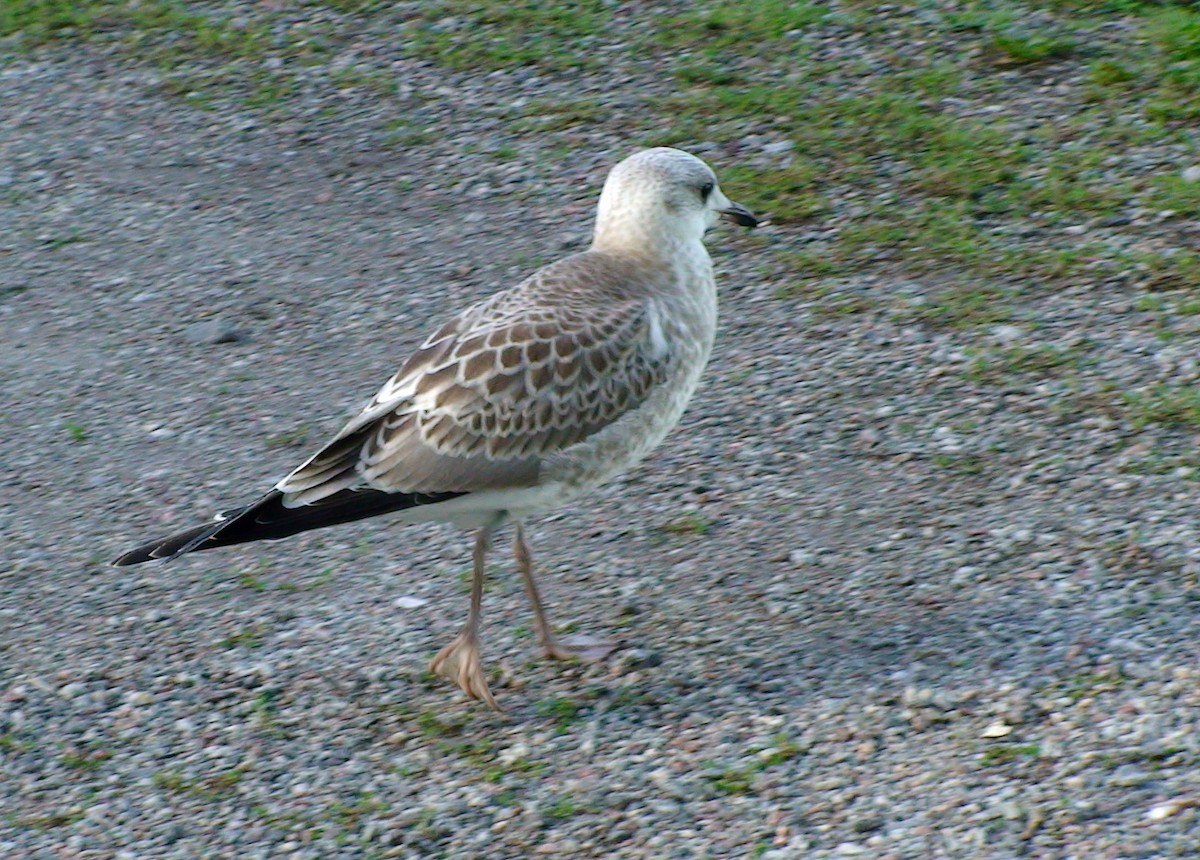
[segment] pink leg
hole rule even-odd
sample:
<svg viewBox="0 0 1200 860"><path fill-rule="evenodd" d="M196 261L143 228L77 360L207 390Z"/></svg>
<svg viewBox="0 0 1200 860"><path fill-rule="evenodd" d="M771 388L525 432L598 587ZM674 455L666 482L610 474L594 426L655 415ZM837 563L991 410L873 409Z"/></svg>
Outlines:
<svg viewBox="0 0 1200 860"><path fill-rule="evenodd" d="M440 651L430 664L431 671L453 681L471 698L483 701L496 710L501 710L489 689L483 669L480 647L481 604L485 569L485 556L490 546L492 527L486 526L479 529L476 535L473 559L474 567L467 623L453 641Z"/></svg>
<svg viewBox="0 0 1200 860"><path fill-rule="evenodd" d="M513 543L514 554L534 616L535 631L540 645L548 656L556 659L592 661L601 660L615 648L614 643L601 639L584 635L571 636L560 639L556 636L546 616L534 575L532 559L521 525L516 523Z"/></svg>

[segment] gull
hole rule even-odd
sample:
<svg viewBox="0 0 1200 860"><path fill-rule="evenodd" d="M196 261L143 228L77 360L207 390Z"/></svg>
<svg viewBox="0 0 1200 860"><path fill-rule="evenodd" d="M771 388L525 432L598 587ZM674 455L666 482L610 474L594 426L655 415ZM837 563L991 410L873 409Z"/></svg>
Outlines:
<svg viewBox="0 0 1200 860"><path fill-rule="evenodd" d="M214 521L141 545L116 559L118 567L251 541L280 539L305 531L390 513L405 523L440 522L476 529L469 611L460 633L431 661L431 670L456 683L468 696L499 709L487 683L481 655L481 610L485 559L495 529L514 523L514 557L533 611L538 644L554 659L600 659L611 649L599 639L559 639L544 612L523 527L525 519L586 496L594 487L634 466L675 427L695 390L712 348L717 320L717 292L703 234L721 218L749 228L759 223L749 210L724 196L709 165L683 150L661 147L638 151L612 168L601 191L591 247L546 266L517 285L467 308L435 331L330 442L253 503L219 515Z"/></svg>

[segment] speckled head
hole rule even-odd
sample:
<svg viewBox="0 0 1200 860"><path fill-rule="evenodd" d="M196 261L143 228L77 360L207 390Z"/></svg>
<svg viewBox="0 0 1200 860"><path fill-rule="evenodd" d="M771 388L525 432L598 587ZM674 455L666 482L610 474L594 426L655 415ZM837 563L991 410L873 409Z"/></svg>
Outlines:
<svg viewBox="0 0 1200 860"><path fill-rule="evenodd" d="M650 247L653 243L700 242L706 230L722 218L747 227L757 226L757 220L748 209L729 200L719 188L714 172L704 161L686 152L674 148L660 147L641 151L627 158L614 167L607 178L599 203L594 242L596 248L625 248Z"/></svg>

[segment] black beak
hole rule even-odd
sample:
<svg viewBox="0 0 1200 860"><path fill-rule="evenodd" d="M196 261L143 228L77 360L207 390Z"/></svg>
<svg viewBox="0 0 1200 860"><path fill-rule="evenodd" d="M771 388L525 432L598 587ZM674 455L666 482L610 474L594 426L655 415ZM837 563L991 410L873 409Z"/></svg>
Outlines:
<svg viewBox="0 0 1200 860"><path fill-rule="evenodd" d="M721 210L720 217L737 225L749 228L753 228L757 226L759 222L752 212L745 207L736 203L730 202L729 207Z"/></svg>

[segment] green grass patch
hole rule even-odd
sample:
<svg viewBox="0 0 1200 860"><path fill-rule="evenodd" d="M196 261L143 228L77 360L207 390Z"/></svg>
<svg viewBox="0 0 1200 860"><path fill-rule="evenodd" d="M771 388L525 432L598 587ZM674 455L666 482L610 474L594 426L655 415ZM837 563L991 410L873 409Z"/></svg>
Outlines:
<svg viewBox="0 0 1200 860"><path fill-rule="evenodd" d="M1147 33L1161 53L1153 71L1153 78L1157 83L1156 92L1145 110L1151 118L1167 123L1192 122L1200 118L1200 12L1180 5L1164 8L1149 17L1146 28Z"/></svg>
<svg viewBox="0 0 1200 860"><path fill-rule="evenodd" d="M721 181L723 188L737 188L738 201L762 217L768 218L774 223L791 223L813 219L823 215L830 208L818 189L818 169L815 164L805 161L797 161L785 167L775 168L755 168L733 165L722 172Z"/></svg>
<svg viewBox="0 0 1200 860"><path fill-rule="evenodd" d="M1066 58L1072 55L1077 49L1076 39L1064 34L1012 27L1000 32L992 33L988 40L988 45L994 53L999 63L1010 65L1028 65Z"/></svg>
<svg viewBox="0 0 1200 860"><path fill-rule="evenodd" d="M204 777L194 778L188 777L178 769L156 772L152 777L153 784L161 790L172 794L188 794L212 802L218 802L226 799L236 793L237 787L245 776L246 770L241 767L235 767Z"/></svg>
<svg viewBox="0 0 1200 860"><path fill-rule="evenodd" d="M743 768L718 769L707 775L708 780L714 789L721 794L732 795L749 794L752 790L754 778L758 771L757 767Z"/></svg>
<svg viewBox="0 0 1200 860"><path fill-rule="evenodd" d="M356 829L364 823L364 819L386 812L389 808L388 804L369 791L363 791L359 796L352 800L336 800L329 806L327 811L331 820L346 829Z"/></svg>
<svg viewBox="0 0 1200 860"><path fill-rule="evenodd" d="M452 69L470 71L532 65L559 72L598 67L602 61L597 49L609 32L614 7L597 0L566 4L519 0L512 2L473 2L469 0L452 0L424 5L420 18L406 30L407 42L414 53Z"/></svg>
<svg viewBox="0 0 1200 860"><path fill-rule="evenodd" d="M181 11L173 4L154 2L145 4L118 0L6 0L0 6L0 37L18 36L28 47L66 39L83 38L129 26L141 30L157 30L167 25Z"/></svg>
<svg viewBox="0 0 1200 860"><path fill-rule="evenodd" d="M70 826L80 821L85 817L86 811L82 809L74 809L69 811L61 810L39 815L20 817L15 817L11 820L14 826L22 828L41 830L47 830Z"/></svg>
<svg viewBox="0 0 1200 860"><path fill-rule="evenodd" d="M218 640L217 645L222 648L230 649L235 648L247 648L252 649L261 647L266 630L263 625L256 624L241 628Z"/></svg>
<svg viewBox="0 0 1200 860"><path fill-rule="evenodd" d="M827 17L829 9L819 4L786 0L743 0L736 3L721 2L693 3L686 12L668 17L652 30L649 40L666 47L675 48L691 47L710 55L741 56L750 44L759 52L769 43L780 41Z"/></svg>
<svg viewBox="0 0 1200 860"><path fill-rule="evenodd" d="M963 329L995 324L1009 321L1015 317L1014 291L999 286L975 283L965 283L940 290L922 303L909 306L903 313L913 320L934 328Z"/></svg>
<svg viewBox="0 0 1200 860"><path fill-rule="evenodd" d="M734 68L717 61L691 61L678 66L672 72L681 83L693 85L724 86L742 83L745 79L744 75Z"/></svg>
<svg viewBox="0 0 1200 860"><path fill-rule="evenodd" d="M199 56L218 57L260 57L271 41L269 31L259 23L211 17L192 11L186 3L168 0L16 0L6 0L0 7L0 36L16 36L27 47L61 41L101 38L127 41L131 47L145 48L146 37L166 40L156 53L162 56L169 52L179 58Z"/></svg>
<svg viewBox="0 0 1200 860"><path fill-rule="evenodd" d="M548 823L553 823L565 820L581 814L594 811L591 807L580 803L571 797L564 796L557 799L543 809L543 818Z"/></svg>
<svg viewBox="0 0 1200 860"><path fill-rule="evenodd" d="M599 125L610 119L612 115L611 109L600 102L588 100L535 100L525 106L519 119L514 122L514 128L519 131L544 133Z"/></svg>
<svg viewBox="0 0 1200 860"><path fill-rule="evenodd" d="M1158 210L1169 210L1186 217L1200 217L1200 179L1185 179L1182 172L1177 171L1153 178L1151 193L1147 196L1146 204Z"/></svg>
<svg viewBox="0 0 1200 860"><path fill-rule="evenodd" d="M47 238L43 243L43 247L52 250L56 250L77 243L90 241L89 237L84 234L79 228L73 228L65 233Z"/></svg>
<svg viewBox="0 0 1200 860"><path fill-rule="evenodd" d="M967 378L979 383L999 385L1023 378L1042 378L1059 376L1069 371L1080 369L1084 364L1080 350L1043 345L1018 345L995 350L991 350L975 356L967 367L966 374Z"/></svg>
<svg viewBox="0 0 1200 860"><path fill-rule="evenodd" d="M1200 480L1200 454L1190 452L1183 454L1169 454L1159 451L1152 451L1134 461L1124 463L1119 467L1122 473L1144 475L1171 475L1176 478L1193 481Z"/></svg>
<svg viewBox="0 0 1200 860"><path fill-rule="evenodd" d="M1113 691L1123 686L1127 680L1116 671L1102 672L1084 673L1072 676L1066 683L1065 693L1071 700L1076 702L1085 697L1093 697L1102 693Z"/></svg>
<svg viewBox="0 0 1200 860"><path fill-rule="evenodd" d="M18 50L54 43L96 41L140 63L161 68L159 88L199 107L219 107L224 95L269 116L288 111L303 91L353 89L360 98L395 99L398 83L390 58L355 52L352 65L331 64L370 33L391 25L404 52L468 76L528 66L558 83L583 73L674 76L674 96L645 96L636 86L616 100L604 92L568 100L538 99L512 112L511 132L530 142L518 150L530 158L564 158L579 145L579 133L599 131L645 145L714 143L731 155L718 158L722 181L734 196L783 228L768 250L775 266L795 263L800 277L821 277L877 265L915 275L934 273L1043 287L1102 280L1126 265L1156 289L1194 288L1200 264L1189 250L1152 260L1081 235L1062 235L1058 227L1096 222L1141 206L1200 217L1200 184L1127 166L1131 149L1168 143L1185 148L1179 168L1196 161L1193 129L1200 116L1200 10L1193 4L1075 0L1033 5L1006 1L896 7L883 13L871 5L752 0L734 4L709 0L675 7L629 7L600 0L566 3L437 0L419 5L374 0L307 0L300 4L243 4L236 16L219 7L174 0L8 0L0 3L0 35ZM1037 128L1013 93L1025 93L1050 62L1069 68L1064 80L1080 103ZM413 112L387 129L385 146L419 148L444 139L446 123ZM972 308L968 298L931 316L931 325L963 326L1002 313L1002 304L985 297ZM820 220L841 228L819 253L790 242L789 226ZM855 49L835 58L819 53L811 34L834 26L854 33ZM831 308L833 315L863 312L865 305L853 302ZM507 143L488 157L511 160L519 148ZM64 233L50 247L84 239Z"/></svg>
<svg viewBox="0 0 1200 860"><path fill-rule="evenodd" d="M1091 83L1101 88L1114 88L1127 89L1126 85L1138 79L1137 72L1124 63L1110 59L1102 59L1092 62L1089 66L1088 76Z"/></svg>
<svg viewBox="0 0 1200 860"><path fill-rule="evenodd" d="M555 697L539 701L536 706L536 710L539 715L552 719L555 723L555 729L558 734L564 734L573 726L583 721L583 710L579 703L567 697Z"/></svg>
<svg viewBox="0 0 1200 860"><path fill-rule="evenodd" d="M753 758L747 759L735 766L727 766L709 762L705 776L709 783L716 792L727 795L750 794L754 792L754 782L757 775L765 770L782 765L804 754L805 750L799 745L785 736L777 736L772 747L758 751Z"/></svg>
<svg viewBox="0 0 1200 860"><path fill-rule="evenodd" d="M63 428L67 433L72 442L77 443L81 443L87 440L89 436L89 432L84 426L74 422L64 422Z"/></svg>
<svg viewBox="0 0 1200 860"><path fill-rule="evenodd" d="M914 189L928 196L961 200L970 199L1001 188L1017 179L1021 168L1030 159L1030 148L1013 141L1010 134L1002 129L977 123L922 113L899 122L895 132L902 135L903 144L896 153L902 157L906 149L909 153L907 161L915 169L910 183Z"/></svg>
<svg viewBox="0 0 1200 860"><path fill-rule="evenodd" d="M239 575L238 580L239 586L253 591L265 591L267 587L266 583L258 576L252 572L246 572Z"/></svg>
<svg viewBox="0 0 1200 860"><path fill-rule="evenodd" d="M722 170L723 183L748 204L781 225L844 215L829 188L891 186L901 194L860 208L826 253L816 255L780 247L781 261L795 261L802 273L820 276L894 259L915 274L956 270L1051 283L1093 280L1109 275L1123 262L1120 251L1085 237L1013 230L1018 221L1067 226L1117 214L1130 207L1149 181L1140 175L1114 179L1112 166L1134 145L1151 144L1163 136L1138 118L1138 91L1146 85L1164 87L1158 97L1181 111L1179 95L1188 96L1197 41L1190 36L1196 14L1137 4L1122 7L1080 4L1055 9L1056 25L1039 30L1022 29L1027 9L1003 4L971 4L945 18L950 30L978 32L977 38L954 42L945 53L899 57L885 73L853 62L831 64L808 58L802 50L795 64L766 62L761 73L698 56L676 73L692 88L661 106L672 116L670 128L642 141L687 146L697 140L734 139L750 126L766 140L790 140L795 148L784 158L750 158ZM1094 84L1118 87L1104 103L1031 131L1020 124L1020 115L964 116L947 109L947 101L988 99L978 75L965 76L980 51L1013 66L1063 59L1089 69ZM1076 26L1092 27L1101 13L1143 14L1153 38L1134 43L1084 45L1073 33ZM1197 209L1197 190L1175 177L1156 180L1149 204L1190 217ZM677 31L654 36L663 44L702 45L711 10L703 7L672 20ZM993 322L1008 316L989 301L968 300L949 308L937 324L957 325L986 315ZM1190 261L1179 255L1162 265L1165 279L1180 283L1190 274ZM998 83L994 99L1004 102Z"/></svg>
<svg viewBox="0 0 1200 860"><path fill-rule="evenodd" d="M1194 292L1200 284L1200 253L1170 249L1159 253L1136 252L1123 252L1116 255L1115 260L1117 264L1135 272L1145 289L1157 291L1189 290ZM1181 302L1181 307L1187 306Z"/></svg>
<svg viewBox="0 0 1200 860"><path fill-rule="evenodd" d="M939 453L932 456L932 462L936 467L959 475L970 476L980 475L985 471L986 462L982 456L971 454L959 454Z"/></svg>
<svg viewBox="0 0 1200 860"><path fill-rule="evenodd" d="M113 45L138 62L156 65L164 72L161 91L180 96L199 107L207 107L213 92L228 92L252 108L276 107L298 92L298 81L289 63L311 61L326 50L326 45L301 25L280 27L281 17L270 10L256 10L254 14L238 17L196 11L194 5L173 0L7 0L0 4L0 38L9 36L17 47L29 50L46 44L95 41ZM268 57L278 62L276 68L266 68Z"/></svg>
<svg viewBox="0 0 1200 860"><path fill-rule="evenodd" d="M0 732L0 753L18 754L35 750L37 744L30 738L24 737L8 732Z"/></svg>
<svg viewBox="0 0 1200 860"><path fill-rule="evenodd" d="M1015 743L989 746L982 754L980 758L981 765L992 766L1005 764L1020 760L1035 759L1041 755L1041 747L1036 744L1016 745Z"/></svg>
<svg viewBox="0 0 1200 860"><path fill-rule="evenodd" d="M839 255L831 254L827 251L815 250L804 250L802 251L784 251L778 255L789 271L804 278L815 278L836 276L849 273L849 268ZM782 298L803 297L814 295L813 290L806 284L784 286L779 290L778 297ZM814 297L820 298L821 294Z"/></svg>
<svg viewBox="0 0 1200 860"><path fill-rule="evenodd" d="M86 752L73 752L64 754L61 758L62 764L67 768L84 771L94 771L100 769L106 761L112 757L112 752L102 749L94 749Z"/></svg>
<svg viewBox="0 0 1200 860"><path fill-rule="evenodd" d="M1200 427L1200 388L1192 386L1177 386L1162 384L1127 393L1124 398L1126 413L1131 424L1138 430L1154 425L1170 429L1194 430Z"/></svg>
<svg viewBox="0 0 1200 860"><path fill-rule="evenodd" d="M277 717L277 709L276 702L280 695L278 690L264 690L253 699L251 712L254 723L261 729L271 736L283 738L291 736L286 727L280 723Z"/></svg>
<svg viewBox="0 0 1200 860"><path fill-rule="evenodd" d="M422 734L428 737L456 737L461 735L468 724L469 717L464 714L442 714L432 711L423 711L418 717L418 726Z"/></svg>

